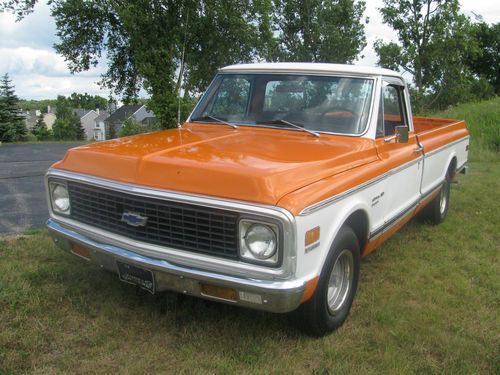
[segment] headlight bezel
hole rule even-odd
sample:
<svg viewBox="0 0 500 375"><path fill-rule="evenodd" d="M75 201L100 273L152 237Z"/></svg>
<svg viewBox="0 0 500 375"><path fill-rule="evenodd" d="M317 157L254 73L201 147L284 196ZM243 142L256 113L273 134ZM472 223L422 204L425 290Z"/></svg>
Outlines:
<svg viewBox="0 0 500 375"><path fill-rule="evenodd" d="M56 179L48 179L49 198L50 206L53 213L59 215L67 217L71 216L71 199L69 195L69 189L68 191L67 181ZM68 201L69 205L67 210L63 211L64 210L59 209L55 203L54 192L59 185L66 190L68 197Z"/></svg>
<svg viewBox="0 0 500 375"><path fill-rule="evenodd" d="M241 260L247 263L266 266L272 268L277 268L281 266L283 261L283 229L282 224L280 221L269 218L243 216L239 218L238 227L238 253L240 260ZM245 239L247 231L254 225L262 225L267 227L273 231L276 237L276 250L273 255L265 259L261 259L253 255L253 252L248 247Z"/></svg>

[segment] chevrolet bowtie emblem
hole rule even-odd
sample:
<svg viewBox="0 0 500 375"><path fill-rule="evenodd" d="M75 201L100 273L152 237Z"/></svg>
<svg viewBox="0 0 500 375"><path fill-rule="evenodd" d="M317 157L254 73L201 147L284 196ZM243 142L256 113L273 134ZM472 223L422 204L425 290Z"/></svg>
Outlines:
<svg viewBox="0 0 500 375"><path fill-rule="evenodd" d="M148 217L141 216L140 214L132 212L126 211L122 214L121 220L129 225L134 227L138 227L145 226L147 222L148 218Z"/></svg>

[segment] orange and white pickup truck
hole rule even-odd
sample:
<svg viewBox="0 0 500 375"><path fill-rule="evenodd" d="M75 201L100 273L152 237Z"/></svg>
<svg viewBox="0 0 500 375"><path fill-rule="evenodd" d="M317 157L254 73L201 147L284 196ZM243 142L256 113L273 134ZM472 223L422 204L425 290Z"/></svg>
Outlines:
<svg viewBox="0 0 500 375"><path fill-rule="evenodd" d="M118 275L121 280L134 284L152 293L168 290L192 296L278 313L293 312L302 326L315 335L327 334L345 321L355 296L360 270L360 259L371 252L417 214L435 225L447 216L451 180L467 168L469 133L463 121L412 117L407 85L399 73L384 69L344 65L297 63L231 65L221 69L185 123L174 129L80 146L69 150L62 161L55 163L45 175L50 214L48 229L59 247Z"/></svg>

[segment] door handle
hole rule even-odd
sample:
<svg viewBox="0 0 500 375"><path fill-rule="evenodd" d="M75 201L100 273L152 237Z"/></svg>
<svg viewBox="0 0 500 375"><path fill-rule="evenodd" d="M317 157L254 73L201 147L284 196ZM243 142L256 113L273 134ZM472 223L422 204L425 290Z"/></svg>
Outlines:
<svg viewBox="0 0 500 375"><path fill-rule="evenodd" d="M422 146L417 147L415 150L414 148L414 153L422 153L424 149L424 147Z"/></svg>

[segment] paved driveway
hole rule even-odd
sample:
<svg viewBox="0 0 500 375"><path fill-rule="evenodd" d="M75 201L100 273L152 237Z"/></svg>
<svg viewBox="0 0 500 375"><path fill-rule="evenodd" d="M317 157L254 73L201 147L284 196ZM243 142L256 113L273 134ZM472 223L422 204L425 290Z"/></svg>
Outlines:
<svg viewBox="0 0 500 375"><path fill-rule="evenodd" d="M27 229L42 228L48 216L48 211L45 196L43 177L48 167L56 161L62 159L65 153L69 148L77 146L77 144L2 144L0 148L0 234L11 233L16 233Z"/></svg>

